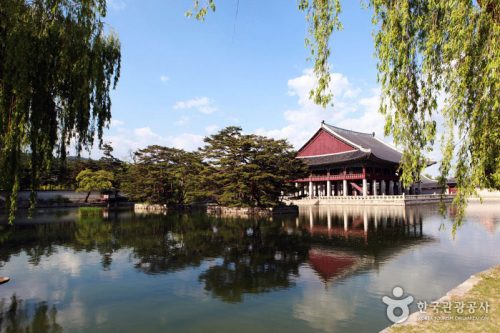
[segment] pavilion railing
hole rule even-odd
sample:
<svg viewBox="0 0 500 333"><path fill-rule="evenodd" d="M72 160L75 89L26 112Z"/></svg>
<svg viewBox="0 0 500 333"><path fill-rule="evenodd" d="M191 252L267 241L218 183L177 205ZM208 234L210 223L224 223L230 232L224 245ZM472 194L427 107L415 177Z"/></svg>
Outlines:
<svg viewBox="0 0 500 333"><path fill-rule="evenodd" d="M339 201L346 200L403 200L407 201L418 200L427 200L431 199L433 200L440 199L442 195L441 194L429 194L409 195L405 194L397 195L390 195L381 194L377 195L369 195L365 197L361 195L357 196L314 196L312 197L306 196L301 199L307 200L311 199L320 200L335 200ZM443 195L443 198L447 199L455 197L453 195Z"/></svg>
<svg viewBox="0 0 500 333"><path fill-rule="evenodd" d="M355 174L347 174L331 175L313 176L300 179L294 181L304 182L313 181L317 181L338 180L345 180L343 179L350 180L358 180L363 178L363 174L362 173L359 173Z"/></svg>

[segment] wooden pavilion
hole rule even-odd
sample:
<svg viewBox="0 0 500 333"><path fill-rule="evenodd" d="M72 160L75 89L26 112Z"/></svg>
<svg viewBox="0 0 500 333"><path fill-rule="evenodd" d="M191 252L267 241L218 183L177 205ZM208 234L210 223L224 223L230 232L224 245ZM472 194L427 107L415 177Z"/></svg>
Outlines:
<svg viewBox="0 0 500 333"><path fill-rule="evenodd" d="M374 133L362 133L333 126L322 122L320 128L303 146L298 152L297 157L301 159L309 166L310 174L307 178L296 179L297 194L302 197L361 196L383 195L414 194L420 193L418 188L414 185L407 189L403 189L399 177L398 171L402 153L396 148L376 137Z"/></svg>

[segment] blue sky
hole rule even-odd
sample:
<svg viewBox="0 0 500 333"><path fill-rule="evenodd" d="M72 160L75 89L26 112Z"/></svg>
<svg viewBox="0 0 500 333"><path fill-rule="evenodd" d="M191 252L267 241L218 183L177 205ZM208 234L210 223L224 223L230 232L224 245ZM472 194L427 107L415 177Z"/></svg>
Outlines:
<svg viewBox="0 0 500 333"><path fill-rule="evenodd" d="M122 45L122 74L117 88L112 94L112 109L113 119L110 129L106 131L105 139L112 142L118 157L127 157L130 151L153 143L193 150L201 144L203 137L229 125L240 125L245 132L262 134L287 139L298 148L319 128L321 120L351 129L376 133L382 137L383 119L377 112L379 91L376 81L376 61L374 54L372 35L371 10L362 8L361 1L343 1L343 11L341 18L344 30L334 34L332 41L332 89L335 96L334 107L323 110L308 100L308 93L315 81L310 69L313 64L306 60L310 52L303 46L307 30L304 13L298 11L296 1L284 0L263 1L259 0L240 0L237 16L237 0L218 0L216 12L208 15L205 23L186 18L183 13L192 6L190 0L108 0L107 24L118 34Z"/></svg>

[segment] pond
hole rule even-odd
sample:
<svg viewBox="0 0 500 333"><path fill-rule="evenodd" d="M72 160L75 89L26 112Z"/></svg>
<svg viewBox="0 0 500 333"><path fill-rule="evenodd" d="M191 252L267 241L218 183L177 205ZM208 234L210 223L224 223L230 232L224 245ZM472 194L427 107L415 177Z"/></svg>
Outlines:
<svg viewBox="0 0 500 333"><path fill-rule="evenodd" d="M475 273L500 263L500 209L498 203L471 204L467 212L467 217L454 238L451 233L452 221L441 216L436 206L359 208L355 207L303 207L298 217L266 219L215 218L200 214L139 215L129 211L113 212L66 210L38 210L32 219L20 217L14 226L8 226L3 215L0 224L0 276L9 276L13 280L0 286L0 332L24 332L29 328L33 332L231 332L377 332L390 324L382 298L398 285L417 300L433 301Z"/></svg>

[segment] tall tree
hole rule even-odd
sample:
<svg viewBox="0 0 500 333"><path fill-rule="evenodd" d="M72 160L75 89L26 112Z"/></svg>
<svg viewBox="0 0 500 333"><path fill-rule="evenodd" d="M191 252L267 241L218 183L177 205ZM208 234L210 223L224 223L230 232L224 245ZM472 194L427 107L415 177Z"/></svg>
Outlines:
<svg viewBox="0 0 500 333"><path fill-rule="evenodd" d="M279 199L282 192L288 193L293 191L293 184L289 180L299 178L307 174L307 168L303 162L295 158L295 152L287 141L270 139L262 136L242 134L240 127L228 127L205 139L206 145L201 149L201 153L208 166L201 175L207 194L221 204L232 206L270 207L279 203Z"/></svg>
<svg viewBox="0 0 500 333"><path fill-rule="evenodd" d="M487 188L500 189L500 47L500 0L458 0L446 1L424 0L366 0L374 12L373 17L376 53L378 60L378 79L382 87L380 111L386 115L385 135L392 135L396 144L403 148L402 179L406 186L418 179L425 165L424 153L430 150L436 138L438 119L443 119L442 140L443 159L440 163L441 181L444 190L447 177L452 173L456 177L458 191L454 203L459 209L457 222L461 220L468 196L474 194L476 188ZM305 11L310 26L306 44L310 47L318 84L311 90L311 98L319 105L326 107L333 101L329 87L330 79L330 43L333 32L342 28L339 16L341 9L340 0L298 0L299 9ZM186 14L203 20L209 11L216 11L215 0L194 0L194 7ZM443 101L440 109L438 101L441 97Z"/></svg>
<svg viewBox="0 0 500 333"><path fill-rule="evenodd" d="M8 192L7 203L10 210L10 222L14 219L20 176L20 160L23 152L28 153L30 157L32 204L35 200L34 194L41 171L49 165L55 149L64 160L69 142L74 142L78 152L92 144L96 135L101 143L104 127L109 123L111 115L110 90L116 85L120 70L120 45L116 36L105 33L103 18L106 14L106 0L79 1L75 0L2 0L0 4L0 167L1 171L0 188Z"/></svg>
<svg viewBox="0 0 500 333"><path fill-rule="evenodd" d="M138 150L135 154L135 159L134 164L130 165L122 181L122 190L130 199L140 202L146 202L156 204L176 204L180 205L190 203L196 200L199 196L199 185L197 181L203 167L200 156L196 153L188 152L180 149L164 147L156 145L153 145L143 149Z"/></svg>

